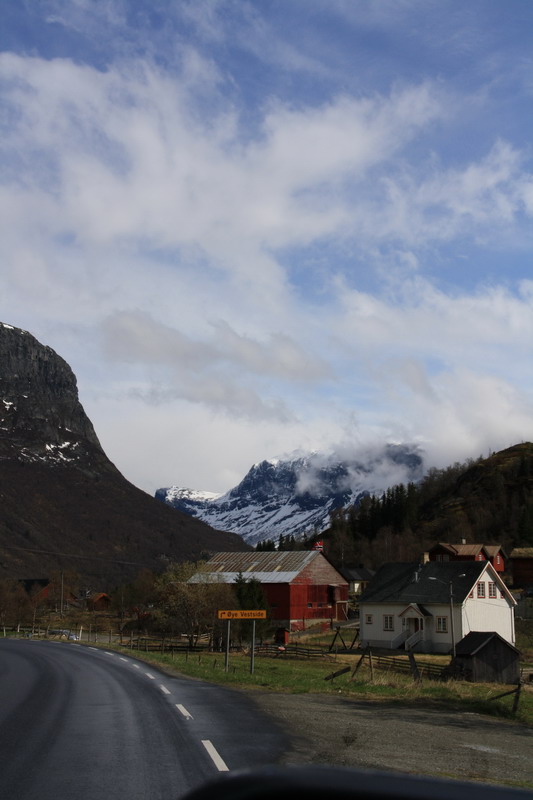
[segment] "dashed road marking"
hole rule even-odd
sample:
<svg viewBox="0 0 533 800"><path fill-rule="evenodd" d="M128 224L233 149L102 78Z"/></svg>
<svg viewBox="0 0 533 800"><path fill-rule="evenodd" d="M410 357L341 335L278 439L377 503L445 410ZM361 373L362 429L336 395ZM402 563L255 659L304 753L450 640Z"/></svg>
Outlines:
<svg viewBox="0 0 533 800"><path fill-rule="evenodd" d="M132 664L133 667L137 669L140 669L140 666L137 664Z"/></svg>
<svg viewBox="0 0 533 800"><path fill-rule="evenodd" d="M94 648L96 647L89 646L89 649L97 651L98 649L99 648Z"/></svg>
<svg viewBox="0 0 533 800"><path fill-rule="evenodd" d="M113 652L107 651L103 651L107 654L111 656L114 656L115 654Z"/></svg>
<svg viewBox="0 0 533 800"><path fill-rule="evenodd" d="M180 704L176 704L176 707L185 718L189 719L193 719L192 715L190 714L184 706Z"/></svg>
<svg viewBox="0 0 533 800"><path fill-rule="evenodd" d="M210 740L202 740L202 743L219 771L229 771L229 769L223 760Z"/></svg>
<svg viewBox="0 0 533 800"><path fill-rule="evenodd" d="M154 680L155 680L155 677L151 674L147 672L144 673L149 679Z"/></svg>
<svg viewBox="0 0 533 800"><path fill-rule="evenodd" d="M165 686L164 685L160 685L159 687L163 693L167 694L167 695L171 694L170 690Z"/></svg>
<svg viewBox="0 0 533 800"><path fill-rule="evenodd" d="M127 663L128 663L128 659L124 657L119 657L119 659Z"/></svg>

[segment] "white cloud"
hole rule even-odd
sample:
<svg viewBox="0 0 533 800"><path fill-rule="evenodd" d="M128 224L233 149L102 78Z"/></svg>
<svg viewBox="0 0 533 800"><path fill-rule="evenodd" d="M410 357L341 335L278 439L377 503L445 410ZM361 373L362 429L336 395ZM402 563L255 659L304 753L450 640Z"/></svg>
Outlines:
<svg viewBox="0 0 533 800"><path fill-rule="evenodd" d="M530 281L508 281L503 257L499 280L468 290L437 281L442 246L452 243L527 240L523 217L533 213L532 181L525 151L496 134L471 156L433 151L433 135L451 132L467 101L432 81L392 83L389 91L354 95L341 83L327 101L290 102L267 94L251 128L221 65L182 41L172 70L128 55L127 42L104 70L72 62L0 54L6 124L4 139L6 157L0 194L3 319L31 330L72 362L102 442L135 480L147 486L175 482L223 491L237 481L252 462L281 452L345 439L359 447L365 438L420 440L436 458L466 456L531 435L533 296ZM307 274L304 252L327 243L333 253L320 276ZM311 74L320 67L277 41L287 67ZM210 38L217 5L206 13L187 7ZM64 23L78 30L91 5L80 2ZM109 26L123 26L122 5L107 4ZM258 25L252 51L265 34L250 7L249 26ZM175 473L177 463L191 468L190 479ZM201 468L213 481L200 480Z"/></svg>

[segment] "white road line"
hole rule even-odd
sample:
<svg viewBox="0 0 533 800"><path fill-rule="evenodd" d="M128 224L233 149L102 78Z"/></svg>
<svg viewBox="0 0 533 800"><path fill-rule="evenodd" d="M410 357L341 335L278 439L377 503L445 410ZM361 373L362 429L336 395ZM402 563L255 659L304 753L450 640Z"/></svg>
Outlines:
<svg viewBox="0 0 533 800"><path fill-rule="evenodd" d="M111 656L114 656L115 654L113 652L107 651L103 651L107 654Z"/></svg>
<svg viewBox="0 0 533 800"><path fill-rule="evenodd" d="M167 694L167 695L171 694L170 690L168 690L168 688L163 685L160 685L159 687L163 693Z"/></svg>
<svg viewBox="0 0 533 800"><path fill-rule="evenodd" d="M184 706L180 704L176 704L176 707L185 718L189 719L193 719L192 715L187 711Z"/></svg>
<svg viewBox="0 0 533 800"><path fill-rule="evenodd" d="M132 664L132 668L133 667L137 669L140 669L140 666L137 664Z"/></svg>
<svg viewBox="0 0 533 800"><path fill-rule="evenodd" d="M210 740L202 740L202 743L219 771L229 771L229 769L213 745Z"/></svg>
<svg viewBox="0 0 533 800"><path fill-rule="evenodd" d="M119 657L119 659L127 663L128 663L128 659L123 657Z"/></svg>
<svg viewBox="0 0 533 800"><path fill-rule="evenodd" d="M147 672L143 673L150 679L155 680L155 677L151 674Z"/></svg>
<svg viewBox="0 0 533 800"><path fill-rule="evenodd" d="M98 649L99 648L94 648L96 647L89 646L89 649L97 651Z"/></svg>

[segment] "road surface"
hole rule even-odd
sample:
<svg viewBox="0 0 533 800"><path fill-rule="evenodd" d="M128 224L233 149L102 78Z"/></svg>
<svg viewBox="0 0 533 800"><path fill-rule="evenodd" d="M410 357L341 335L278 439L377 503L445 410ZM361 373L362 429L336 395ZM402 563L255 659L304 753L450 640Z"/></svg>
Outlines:
<svg viewBox="0 0 533 800"><path fill-rule="evenodd" d="M0 639L0 796L20 800L136 800L177 799L191 789L227 771L277 763L287 746L283 733L242 694L209 684L184 678L172 678L128 656L79 644Z"/></svg>

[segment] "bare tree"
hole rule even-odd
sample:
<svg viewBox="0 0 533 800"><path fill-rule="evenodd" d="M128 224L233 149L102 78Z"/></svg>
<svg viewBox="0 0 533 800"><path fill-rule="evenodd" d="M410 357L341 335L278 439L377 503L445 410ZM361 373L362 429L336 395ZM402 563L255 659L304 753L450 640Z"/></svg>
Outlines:
<svg viewBox="0 0 533 800"><path fill-rule="evenodd" d="M171 565L156 583L161 624L169 630L187 634L190 648L194 646L201 635L208 633L214 635L218 626L218 610L235 607L236 600L232 587L217 580L216 576L206 570L205 564L187 562Z"/></svg>

